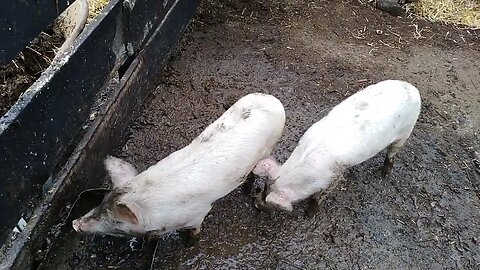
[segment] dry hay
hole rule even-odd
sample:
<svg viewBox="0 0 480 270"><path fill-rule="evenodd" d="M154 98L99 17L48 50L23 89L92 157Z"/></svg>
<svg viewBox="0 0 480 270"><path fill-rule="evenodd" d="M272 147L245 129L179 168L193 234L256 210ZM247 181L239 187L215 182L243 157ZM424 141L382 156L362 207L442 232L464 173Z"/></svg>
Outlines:
<svg viewBox="0 0 480 270"><path fill-rule="evenodd" d="M64 39L61 35L52 33L52 35L42 32L41 32L39 36L32 41L29 45L25 47L19 55L8 64L0 67L0 117L15 103L20 95L34 82L39 78L41 74L50 64L55 56L55 50L62 45Z"/></svg>
<svg viewBox="0 0 480 270"><path fill-rule="evenodd" d="M480 28L480 0L417 0L409 7L414 14L421 16L431 21L448 23L461 24L474 28Z"/></svg>
<svg viewBox="0 0 480 270"><path fill-rule="evenodd" d="M88 0L89 10L89 14L87 18L87 22L91 22L103 9L107 4L108 4L109 0Z"/></svg>
<svg viewBox="0 0 480 270"><path fill-rule="evenodd" d="M48 34L43 32L35 39L14 59L7 65L0 66L0 117L15 103L20 95L34 82L39 78L41 74L51 63L56 54L56 52L65 40L60 34ZM87 22L91 22L104 8L108 4L109 0L88 0L89 9L89 13L87 18Z"/></svg>

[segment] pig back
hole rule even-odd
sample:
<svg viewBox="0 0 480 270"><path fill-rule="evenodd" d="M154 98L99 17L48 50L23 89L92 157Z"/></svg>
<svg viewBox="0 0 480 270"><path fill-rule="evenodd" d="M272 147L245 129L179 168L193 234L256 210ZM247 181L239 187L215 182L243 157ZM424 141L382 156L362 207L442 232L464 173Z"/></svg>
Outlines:
<svg viewBox="0 0 480 270"><path fill-rule="evenodd" d="M285 122L285 114L283 106L279 100L270 95L256 93L247 95L239 100L219 118L211 124L189 145L182 149L177 151L150 168L150 174L155 174L157 179L161 179L159 184L163 189L176 188L182 184L183 193L191 195L201 196L213 201L224 196L240 185L259 160L269 155L272 149L282 134Z"/></svg>
<svg viewBox="0 0 480 270"><path fill-rule="evenodd" d="M372 157L389 145L393 142L408 137L415 124L420 112L420 96L417 89L412 85L402 81L388 80L370 86L348 98L333 108L325 118L313 125L311 129L305 134L309 141L321 141L323 145L336 160L346 165L354 165L362 162Z"/></svg>

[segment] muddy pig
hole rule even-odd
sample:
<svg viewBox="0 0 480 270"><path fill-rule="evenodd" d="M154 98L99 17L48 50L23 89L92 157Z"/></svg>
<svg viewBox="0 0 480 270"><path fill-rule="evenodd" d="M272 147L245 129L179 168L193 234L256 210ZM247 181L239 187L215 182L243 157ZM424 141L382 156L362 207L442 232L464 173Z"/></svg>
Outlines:
<svg viewBox="0 0 480 270"><path fill-rule="evenodd" d="M343 177L343 173L345 169L363 162L371 158L387 147L387 153L382 172L383 177L391 171L395 156L410 135L420 113L421 101L418 90L412 85L406 82L395 80L386 80L370 86L351 96L333 108L328 115L310 127L302 137L291 155L283 165L279 165L272 159L266 159L259 162L253 172L261 177L267 177L267 183L262 195L257 198L256 203L257 207L267 210L278 209L292 211L292 203L311 197L311 203L307 212L308 217L313 215L324 197Z"/></svg>
<svg viewBox="0 0 480 270"><path fill-rule="evenodd" d="M196 236L200 231L203 220L212 207L212 203L226 195L243 183L246 177L260 160L267 158L283 131L285 122L285 113L282 103L276 98L270 95L255 93L245 96L232 105L223 115L209 126L187 146L171 154L143 172L139 174L131 164L114 157L107 157L104 163L112 181L113 188L100 205L82 217L73 221L73 227L76 231L117 236L139 235L157 236L179 229L189 229L192 236Z"/></svg>

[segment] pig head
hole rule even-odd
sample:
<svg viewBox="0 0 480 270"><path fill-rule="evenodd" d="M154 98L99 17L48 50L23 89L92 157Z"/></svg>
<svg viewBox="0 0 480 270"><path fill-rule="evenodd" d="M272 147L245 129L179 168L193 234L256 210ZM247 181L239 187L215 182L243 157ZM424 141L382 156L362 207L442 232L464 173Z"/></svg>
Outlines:
<svg viewBox="0 0 480 270"><path fill-rule="evenodd" d="M255 167L253 171L253 174L264 183L263 189L257 191L256 197L254 202L256 207L262 210L270 212L275 208L288 211L292 211L292 205L288 197L287 191L281 190L277 190L274 184L279 175L279 171L281 167L272 156L268 158L260 161Z"/></svg>
<svg viewBox="0 0 480 270"><path fill-rule="evenodd" d="M145 233L145 229L139 221L141 210L139 206L131 202L126 202L122 200L123 195L129 190L128 182L134 179L138 173L136 169L129 163L117 158L109 156L105 161L106 169L112 180L113 188L111 192L107 194L100 205L92 210L82 217L73 221L73 228L78 232L83 232L87 233L91 232L100 233L117 236L122 236L126 234L135 235L141 235Z"/></svg>

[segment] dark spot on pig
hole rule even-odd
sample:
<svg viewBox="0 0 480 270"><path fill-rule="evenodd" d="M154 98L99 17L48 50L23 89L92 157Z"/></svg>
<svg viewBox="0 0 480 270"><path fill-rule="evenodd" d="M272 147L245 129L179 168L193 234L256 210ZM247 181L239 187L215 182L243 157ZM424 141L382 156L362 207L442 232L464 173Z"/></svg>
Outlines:
<svg viewBox="0 0 480 270"><path fill-rule="evenodd" d="M109 193L105 196L101 204L96 208L95 209L92 215L92 218L96 218L97 219L103 215L105 215L109 209L113 209L114 205L125 192L125 191L118 188L115 188Z"/></svg>
<svg viewBox="0 0 480 270"><path fill-rule="evenodd" d="M355 107L355 109L362 111L363 110L368 106L368 103L364 101L360 101L362 102L357 103Z"/></svg>
<svg viewBox="0 0 480 270"><path fill-rule="evenodd" d="M208 142L213 135L214 134L208 134L204 135L201 135L200 137L200 141L203 142Z"/></svg>
<svg viewBox="0 0 480 270"><path fill-rule="evenodd" d="M241 114L242 119L246 119L250 117L251 115L251 109L249 108L243 108L242 111L242 116Z"/></svg>
<svg viewBox="0 0 480 270"><path fill-rule="evenodd" d="M146 179L144 183L145 187L153 186L154 185L152 180L149 178L147 179Z"/></svg>
<svg viewBox="0 0 480 270"><path fill-rule="evenodd" d="M355 118L358 118L359 116L359 114L357 114L356 113Z"/></svg>
<svg viewBox="0 0 480 270"><path fill-rule="evenodd" d="M224 123L222 122L217 126L217 130L221 132L226 130L226 127Z"/></svg>
<svg viewBox="0 0 480 270"><path fill-rule="evenodd" d="M123 189L115 188L107 195L106 199L106 203L108 204L112 204L116 202L119 198L120 197L124 194L125 194L125 191L121 190Z"/></svg>
<svg viewBox="0 0 480 270"><path fill-rule="evenodd" d="M366 121L362 123L359 128L361 131L365 131L368 127L370 123L369 121Z"/></svg>

